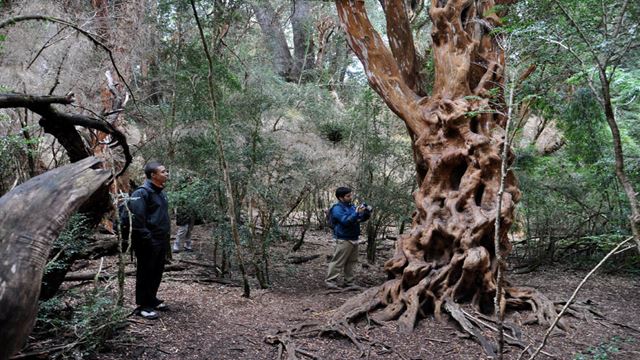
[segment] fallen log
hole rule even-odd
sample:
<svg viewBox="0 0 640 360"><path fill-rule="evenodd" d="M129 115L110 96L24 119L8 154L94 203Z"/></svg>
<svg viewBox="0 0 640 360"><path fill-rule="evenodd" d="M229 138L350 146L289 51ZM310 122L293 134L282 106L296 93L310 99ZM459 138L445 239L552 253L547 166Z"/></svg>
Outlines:
<svg viewBox="0 0 640 360"><path fill-rule="evenodd" d="M185 263L187 264L194 265L207 268L211 268L218 272L220 272L220 271L219 267L209 263L192 260L190 260L180 259L179 262Z"/></svg>
<svg viewBox="0 0 640 360"><path fill-rule="evenodd" d="M64 279L65 282L70 281L83 281L94 280L98 275L98 279L103 281L113 278L118 274L112 274L105 272L99 274L95 271L84 271L82 272L68 273ZM187 268L186 266L179 264L172 264L165 266L164 272L174 272L186 270ZM125 275L129 276L137 274L135 269L132 269L125 271Z"/></svg>
<svg viewBox="0 0 640 360"><path fill-rule="evenodd" d="M0 348L0 360L6 360L22 347L33 327L38 309L38 301L43 271L52 245L73 212L112 177L110 171L92 169L103 162L95 157L88 157L77 162L49 171L22 184L0 198L0 259L4 259L0 263L0 338L3 344Z"/></svg>
<svg viewBox="0 0 640 360"><path fill-rule="evenodd" d="M288 258L289 261L288 262L292 264L299 264L304 263L317 258L320 257L320 254L314 254L316 255L304 256L293 256Z"/></svg>

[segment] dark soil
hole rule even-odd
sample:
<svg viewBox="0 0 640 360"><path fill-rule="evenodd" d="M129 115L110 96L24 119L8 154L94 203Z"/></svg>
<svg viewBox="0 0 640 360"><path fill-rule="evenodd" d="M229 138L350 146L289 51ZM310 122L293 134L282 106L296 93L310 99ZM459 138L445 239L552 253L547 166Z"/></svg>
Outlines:
<svg viewBox="0 0 640 360"><path fill-rule="evenodd" d="M188 263L186 271L166 273L158 295L170 306L170 311L161 313L160 320L146 320L136 316L129 317L129 325L114 339L109 342L111 349L97 356L101 359L277 359L278 348L264 342L265 336L279 329L286 329L302 322L323 321L348 298L358 292L328 293L323 284L328 257L332 250L329 236L321 231L308 234L300 251L292 253L290 244L274 244L270 271L271 289L259 289L252 277L251 299L242 297L242 288L238 286L240 273L234 272L232 279L236 284L215 283L211 268ZM575 329L567 333L557 333L550 338L544 350L555 359L640 359L640 287L637 276L624 276L596 273L578 295L578 302L589 302L607 318L603 320L569 319ZM485 355L477 343L463 336L454 323L441 323L430 317L419 321L412 335L398 334L394 321L379 327L362 320L356 327L359 334L384 345L367 348L367 359L483 359ZM553 300L566 300L587 272L556 267L538 269L533 273L518 275L509 273L508 278L513 284L536 287ZM321 359L357 359L362 356L355 346L345 338L310 337L295 340L297 346ZM357 268L357 283L365 288L385 281L382 264L391 254L393 244L390 240L378 254L379 260L375 265L364 265L364 245L361 249L361 264ZM213 253L204 240L208 237L204 229L196 227L195 252L174 254L174 263L184 260L208 263L205 255ZM547 328L537 325L521 326L526 340L538 345ZM133 309L135 279L127 276L126 287L127 304ZM315 255L322 256L301 264L291 264L286 260L291 256ZM505 359L516 359L522 350L507 345ZM509 313L508 320L521 325L527 313ZM551 358L540 354L539 359ZM299 353L298 358L307 358Z"/></svg>

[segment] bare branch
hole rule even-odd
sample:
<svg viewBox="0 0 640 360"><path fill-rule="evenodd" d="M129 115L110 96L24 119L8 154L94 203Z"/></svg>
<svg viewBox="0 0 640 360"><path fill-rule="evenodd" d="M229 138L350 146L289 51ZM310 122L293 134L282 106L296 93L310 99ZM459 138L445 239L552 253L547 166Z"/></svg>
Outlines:
<svg viewBox="0 0 640 360"><path fill-rule="evenodd" d="M61 104L68 105L73 103L74 100L73 93L66 96L37 96L22 94L0 94L0 108L26 108L41 116L40 125L48 132L55 136L68 152L71 160L76 161L91 155L84 145L78 134L73 127L79 126L104 132L113 136L109 146L121 146L125 157L125 163L122 169L116 176L122 175L132 161L132 157L126 139L125 135L108 122L100 118L93 118L82 115L63 113L54 108L51 104Z"/></svg>
<svg viewBox="0 0 640 360"><path fill-rule="evenodd" d="M74 94L72 93L66 96L37 96L22 94L0 94L0 108L10 108L21 107L28 108L32 106L40 106L54 104L63 104L67 105L74 102Z"/></svg>
<svg viewBox="0 0 640 360"><path fill-rule="evenodd" d="M614 39L618 37L619 34L624 21L624 18L628 7L629 1L630 0L626 0L622 7L622 9L616 27L612 36Z"/></svg>
<svg viewBox="0 0 640 360"><path fill-rule="evenodd" d="M74 29L86 37L97 46L105 50L108 54L113 67L116 72L125 85L137 107L137 103L132 90L117 66L111 49L97 38L98 36L90 33L84 30L72 23L65 20L53 17L38 15L28 15L24 16L20 16L8 19L0 23L0 29L17 24L17 23L27 21L46 21L61 24L70 27Z"/></svg>
<svg viewBox="0 0 640 360"><path fill-rule="evenodd" d="M603 25L603 29L605 40L608 39L608 29L607 22L608 24L607 12L604 0L601 0L601 5L603 17L602 23Z"/></svg>
<svg viewBox="0 0 640 360"><path fill-rule="evenodd" d="M610 257L621 247L625 244L633 239L633 236L626 239L620 243L613 249L591 270L583 279L574 291L570 298L567 301L565 305L554 321L546 332L541 344L532 355L528 360L533 360L540 352L545 345L548 338L552 331L571 304L574 300L580 290L589 278L603 265L606 260Z"/></svg>
<svg viewBox="0 0 640 360"><path fill-rule="evenodd" d="M587 37L583 30L577 23L569 13L562 5L559 0L553 0L561 10L565 17L570 23L573 28L577 31L580 37L589 50L596 64L600 67L606 67L606 64L602 64L595 50L592 45L592 43Z"/></svg>
<svg viewBox="0 0 640 360"><path fill-rule="evenodd" d="M581 69L584 73L588 73L589 71L584 61L570 46L563 43L559 41L542 37L538 37L543 40L557 45L570 52L570 54L581 64ZM604 101L599 93L596 89L592 79L589 76L587 79L588 85L593 94L601 105L604 106Z"/></svg>
<svg viewBox="0 0 640 360"><path fill-rule="evenodd" d="M62 28L55 34L49 39L47 40L28 65L26 69L29 69L33 64L39 57L45 49L55 44L57 42L53 42L54 37L55 38L64 31L67 27L68 26L65 26Z"/></svg>

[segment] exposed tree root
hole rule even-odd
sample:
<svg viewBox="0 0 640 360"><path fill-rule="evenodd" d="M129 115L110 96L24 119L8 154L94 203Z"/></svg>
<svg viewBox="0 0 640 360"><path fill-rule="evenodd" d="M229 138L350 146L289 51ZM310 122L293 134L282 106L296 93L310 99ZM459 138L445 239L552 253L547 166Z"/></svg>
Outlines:
<svg viewBox="0 0 640 360"><path fill-rule="evenodd" d="M349 299L333 313L326 323L314 322L303 323L287 330L280 330L266 337L266 343L280 346L279 360L286 354L286 359L296 359L295 353L302 354L294 344L294 338L314 336L339 336L349 339L364 356L370 347L379 346L388 351L392 351L391 347L373 341L358 334L353 325L358 320L366 317L368 321L380 325L386 321L396 320L400 331L407 333L412 331L417 321L431 313L441 321L445 321L442 315L443 311L449 315L469 337L481 345L487 356L492 357L497 356L497 345L490 339L489 334L497 334L497 319L477 311L469 311L457 303L449 296L436 299L429 287L429 280L437 277L427 276L411 288L403 291L401 279L389 280L381 286L371 288ZM505 290L506 300L505 304L506 310L527 310L532 312L523 323L547 325L552 323L563 302L553 302L535 289L523 287L507 287ZM503 323L506 330L504 337L506 344L522 349L531 354L532 350L524 340L522 330L515 324L507 321ZM594 317L603 318L601 314L587 304L573 304L567 314L588 321ZM566 320L561 318L559 328L569 331L570 327Z"/></svg>

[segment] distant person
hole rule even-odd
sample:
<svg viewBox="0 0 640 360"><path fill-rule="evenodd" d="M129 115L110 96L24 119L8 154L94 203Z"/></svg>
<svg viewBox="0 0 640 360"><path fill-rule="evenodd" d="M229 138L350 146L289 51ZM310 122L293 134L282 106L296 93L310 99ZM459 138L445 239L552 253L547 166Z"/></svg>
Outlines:
<svg viewBox="0 0 640 360"><path fill-rule="evenodd" d="M190 210L185 207L178 207L177 211L176 220L176 224L178 228L176 234L175 240L173 244L172 251L176 253L180 252L180 247L181 243L184 243L184 251L189 252L193 251L191 241L191 235L196 221L196 217L194 215Z"/></svg>
<svg viewBox="0 0 640 360"><path fill-rule="evenodd" d="M167 305L157 298L157 294L164 270L165 258L170 242L170 221L167 197L163 190L170 174L163 165L156 161L151 161L144 166L146 179L143 185L134 191L129 202L129 206L132 217L131 225L133 250L137 259L136 286L136 314L148 319L157 319L158 315L155 310L167 310Z"/></svg>
<svg viewBox="0 0 640 360"><path fill-rule="evenodd" d="M357 207L352 203L353 199L353 194L351 189L347 187L338 187L335 193L338 202L331 207L329 216L334 227L333 232L336 243L334 253L328 267L328 271L325 280L326 287L330 289L336 289L340 287L336 282L342 271L344 275L344 287L354 286L354 268L358 260L358 248L360 232L360 223L369 219L371 212L371 208L363 204Z"/></svg>

